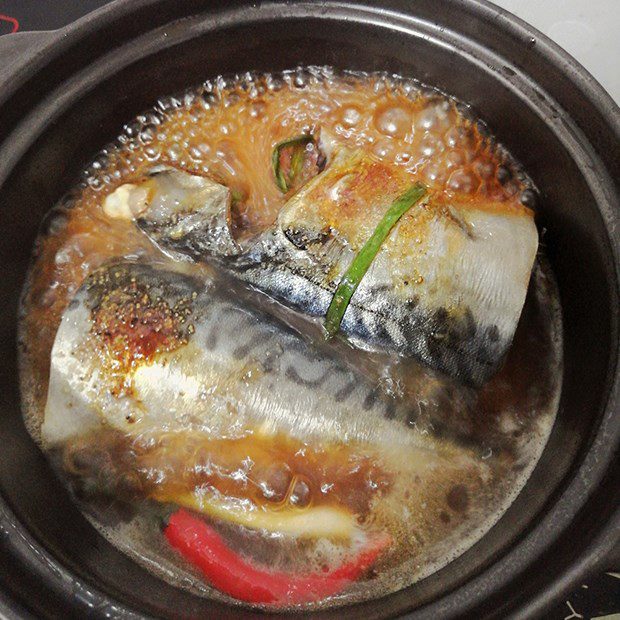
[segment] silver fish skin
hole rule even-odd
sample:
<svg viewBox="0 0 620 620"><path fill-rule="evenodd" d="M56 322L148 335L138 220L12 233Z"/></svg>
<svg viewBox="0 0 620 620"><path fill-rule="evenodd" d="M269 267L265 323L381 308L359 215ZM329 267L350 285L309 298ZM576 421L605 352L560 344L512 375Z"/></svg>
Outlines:
<svg viewBox="0 0 620 620"><path fill-rule="evenodd" d="M400 449L458 454L458 450L414 427L411 406L387 396L379 387L326 351L316 349L290 327L256 309L240 304L234 293L210 280L163 268L134 263L122 263L98 269L82 285L64 313L52 350L50 380L42 434L45 443L50 447L105 426L133 436L188 430L207 434L215 438L239 438L259 428L261 433L282 433L305 442L358 442L392 451ZM164 345L153 353L152 338ZM151 345L151 354L144 354L143 342ZM126 354L138 350L130 364Z"/></svg>
<svg viewBox="0 0 620 620"><path fill-rule="evenodd" d="M230 191L224 186L204 177L192 175L163 166L152 169L140 187L133 190L134 194L145 189L146 202L139 211L146 209L148 214L138 219L139 226L152 240L178 260L194 259L208 255L223 256L238 255L242 250L233 238L231 231L230 206Z"/></svg>
<svg viewBox="0 0 620 620"><path fill-rule="evenodd" d="M537 231L531 211L497 204L475 204L432 198L406 213L387 238L353 296L341 322L341 331L358 348L398 352L470 385L479 386L488 380L498 369L510 345L523 306L538 245ZM221 199L227 189L205 178L200 183L220 189L211 191L218 199L197 200L190 187L181 198L167 201L165 185L190 186L186 173L170 169L160 171L154 179L158 188L154 198L136 222L162 250L177 259L213 262L289 307L313 317L324 317L343 274L390 204L412 182L407 178L390 177L388 189L373 184L373 176L382 173L381 164L359 152L337 151L328 167L291 197L283 207L275 224L242 249L234 240L230 228L230 192L225 200Z"/></svg>

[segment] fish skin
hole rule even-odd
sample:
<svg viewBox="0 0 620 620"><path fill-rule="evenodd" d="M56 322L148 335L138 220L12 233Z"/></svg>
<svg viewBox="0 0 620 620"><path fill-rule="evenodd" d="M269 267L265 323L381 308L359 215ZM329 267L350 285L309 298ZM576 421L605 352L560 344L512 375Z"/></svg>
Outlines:
<svg viewBox="0 0 620 620"><path fill-rule="evenodd" d="M325 351L314 348L290 327L258 310L240 305L231 292L209 280L162 268L136 263L122 263L101 268L89 276L65 311L52 351L50 380L42 436L49 447L106 426L130 435L186 430L205 433L219 439L241 437L258 428L264 433L283 433L303 441L350 442L412 449L431 454L437 451L458 452L411 426L413 412L407 403L395 401L364 376ZM167 319L147 322L157 304L181 310L177 313L184 318L164 348L148 355L139 354L128 364L125 354L131 351L131 344L111 350L106 334L114 332L132 336L134 327L103 324L103 329L96 331L103 312L116 317L119 306L110 309L105 305L122 296L136 286L140 303L132 323L148 324L140 338L161 337ZM124 389L118 389L120 376Z"/></svg>
<svg viewBox="0 0 620 620"><path fill-rule="evenodd" d="M228 188L207 178L189 174L162 166L152 168L143 185L148 187L150 196L148 212L148 217L138 217L137 224L149 237L168 254L178 260L188 260L207 255L226 256L237 254L242 250L232 237L231 230L230 207L231 194Z"/></svg>
<svg viewBox="0 0 620 620"><path fill-rule="evenodd" d="M538 235L531 210L513 205L431 197L408 211L392 230L354 294L341 322L341 331L354 345L363 349L395 351L470 385L481 386L497 371L511 343L525 298L538 244ZM215 263L289 307L313 317L324 318L342 275L381 219L383 209L369 209L367 205L388 205L411 185L411 179L358 151L337 151L327 169L304 186L284 205L274 226L257 237L244 249L235 242L230 231L230 200L218 202L219 215L215 216L213 203L193 208L188 217L188 233L175 217L170 223L153 219L149 209L137 220L138 225L165 251L176 258Z"/></svg>

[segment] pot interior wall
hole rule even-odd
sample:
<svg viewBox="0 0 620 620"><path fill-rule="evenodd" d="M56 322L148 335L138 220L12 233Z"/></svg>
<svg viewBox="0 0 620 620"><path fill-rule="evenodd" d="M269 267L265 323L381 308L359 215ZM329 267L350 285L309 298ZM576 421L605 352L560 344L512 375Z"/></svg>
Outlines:
<svg viewBox="0 0 620 620"><path fill-rule="evenodd" d="M435 576L387 599L356 608L361 618L394 613L418 605L459 584L485 566L526 529L579 460L602 409L613 340L612 309L614 275L608 238L591 192L582 173L542 113L493 68L438 41L368 23L344 23L327 17L265 21L213 28L199 16L164 29L145 34L139 42L118 49L40 100L50 119L16 166L0 194L0 260L4 268L0 285L1 323L0 435L5 441L0 456L0 491L29 531L69 568L123 603L147 613L179 618L244 615L242 611L217 606L161 583L115 550L90 527L72 504L21 424L15 349L17 304L36 233L43 216L75 180L85 163L106 143L118 135L123 123L153 104L160 95L172 93L220 73L290 68L298 64L328 64L339 68L385 70L419 78L471 104L503 143L521 160L541 190L539 225L548 229L543 239L561 290L565 325L565 372L561 411L541 463L519 499L483 541ZM40 605L61 612L64 604L43 588ZM77 93L66 107L60 94ZM96 77L96 86L87 86L89 74Z"/></svg>

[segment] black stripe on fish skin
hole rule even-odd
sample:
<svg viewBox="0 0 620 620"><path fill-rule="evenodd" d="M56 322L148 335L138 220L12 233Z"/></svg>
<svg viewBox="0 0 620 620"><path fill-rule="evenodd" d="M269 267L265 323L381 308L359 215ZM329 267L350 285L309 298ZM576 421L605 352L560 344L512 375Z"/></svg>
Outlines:
<svg viewBox="0 0 620 620"><path fill-rule="evenodd" d="M393 399L389 398L385 404L385 410L384 414L385 418L389 420L393 420L395 416L396 412L396 405Z"/></svg>
<svg viewBox="0 0 620 620"><path fill-rule="evenodd" d="M413 316L413 313L406 313L398 322L399 326L406 342L415 338L418 339L420 334L420 328L416 326L412 320Z"/></svg>
<svg viewBox="0 0 620 620"><path fill-rule="evenodd" d="M426 348L428 352L428 356L427 363L433 367L443 369L445 368L443 357L444 349L445 351L444 343L438 340L435 336L435 332L432 332L426 336L425 340Z"/></svg>
<svg viewBox="0 0 620 620"><path fill-rule="evenodd" d="M455 367L455 376L459 376L478 375L481 369L477 359L472 356L460 354L458 355L453 355L451 360Z"/></svg>
<svg viewBox="0 0 620 620"><path fill-rule="evenodd" d="M358 383L356 380L352 380L341 388L335 393L334 398L335 402L339 403L345 401L353 392Z"/></svg>
<svg viewBox="0 0 620 620"><path fill-rule="evenodd" d="M368 393L362 405L362 410L367 411L371 409L375 403L380 393L380 388L375 387Z"/></svg>
<svg viewBox="0 0 620 620"><path fill-rule="evenodd" d="M248 356L250 352L260 345L269 341L272 337L272 333L262 329L260 332L251 337L251 338L248 342L233 349L232 354L234 359L239 360L243 359Z"/></svg>
<svg viewBox="0 0 620 620"><path fill-rule="evenodd" d="M391 292L392 288L390 285L386 284L379 284L377 285L372 286L368 289L368 293L371 295L379 295L387 292Z"/></svg>
<svg viewBox="0 0 620 620"><path fill-rule="evenodd" d="M352 308L350 304L346 312L340 329L347 335L353 335L375 344L379 343L384 345L385 341L380 337L384 338L387 332L383 326L384 318L377 313L370 311L370 312L361 310L357 307Z"/></svg>
<svg viewBox="0 0 620 620"><path fill-rule="evenodd" d="M395 340L387 329L385 322L376 321L374 328L374 337L380 342L386 342L391 343L398 348L399 342Z"/></svg>
<svg viewBox="0 0 620 620"><path fill-rule="evenodd" d="M286 368L285 375L286 377L297 384L307 387L320 387L325 381L328 377L330 373L329 369L325 370L321 376L317 378L312 380L301 377L295 367L290 365Z"/></svg>
<svg viewBox="0 0 620 620"><path fill-rule="evenodd" d="M432 320L433 328L432 337L436 340L440 340L447 337L450 327L448 323L449 314L445 308L441 307L434 312Z"/></svg>
<svg viewBox="0 0 620 620"><path fill-rule="evenodd" d="M468 339L472 339L476 337L477 332L477 328L473 314L470 308L467 307L463 318L464 326L464 337Z"/></svg>
<svg viewBox="0 0 620 620"><path fill-rule="evenodd" d="M278 363L282 356L283 350L278 351L269 349L265 354L259 361L259 362L264 373L270 374L278 370L279 365Z"/></svg>
<svg viewBox="0 0 620 620"><path fill-rule="evenodd" d="M204 254L210 252L211 248L211 243L205 239L192 235L187 235L177 240L166 239L165 242L167 247L182 254L191 257L194 261L199 261Z"/></svg>
<svg viewBox="0 0 620 620"><path fill-rule="evenodd" d="M297 309L305 313L313 306L316 300L316 291L309 287L292 280L285 286L280 286L279 290L269 293L276 299L295 309ZM304 282L310 282L306 278Z"/></svg>
<svg viewBox="0 0 620 620"><path fill-rule="evenodd" d="M496 349L500 346L496 343L491 343L480 338L475 346L476 356L476 360L482 369L487 369L494 365L498 356Z"/></svg>
<svg viewBox="0 0 620 620"><path fill-rule="evenodd" d="M485 336L490 342L495 343L499 341L500 337L499 330L496 325L492 325L487 327L485 331Z"/></svg>
<svg viewBox="0 0 620 620"><path fill-rule="evenodd" d="M474 318L469 308L460 316L450 316L447 321L448 331L446 343L449 348L456 349L465 349L470 351L471 347L470 343L475 342L477 330ZM467 343L464 347L462 343Z"/></svg>
<svg viewBox="0 0 620 620"><path fill-rule="evenodd" d="M215 324L209 331L204 343L205 347L209 350L215 350L217 346L220 328Z"/></svg>

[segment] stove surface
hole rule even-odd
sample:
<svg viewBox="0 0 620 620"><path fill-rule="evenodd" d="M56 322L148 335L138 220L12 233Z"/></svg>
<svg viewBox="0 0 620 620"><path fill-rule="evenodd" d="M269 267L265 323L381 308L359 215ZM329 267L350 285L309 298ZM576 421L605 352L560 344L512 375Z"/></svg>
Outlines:
<svg viewBox="0 0 620 620"><path fill-rule="evenodd" d="M526 20L568 50L593 74L620 104L620 72L617 65L620 60L620 0L518 0L495 0L497 4ZM106 4L111 0L0 0L0 36L19 31L50 30L60 28ZM596 575L573 592L546 617L550 620L620 620L620 565L617 571Z"/></svg>

